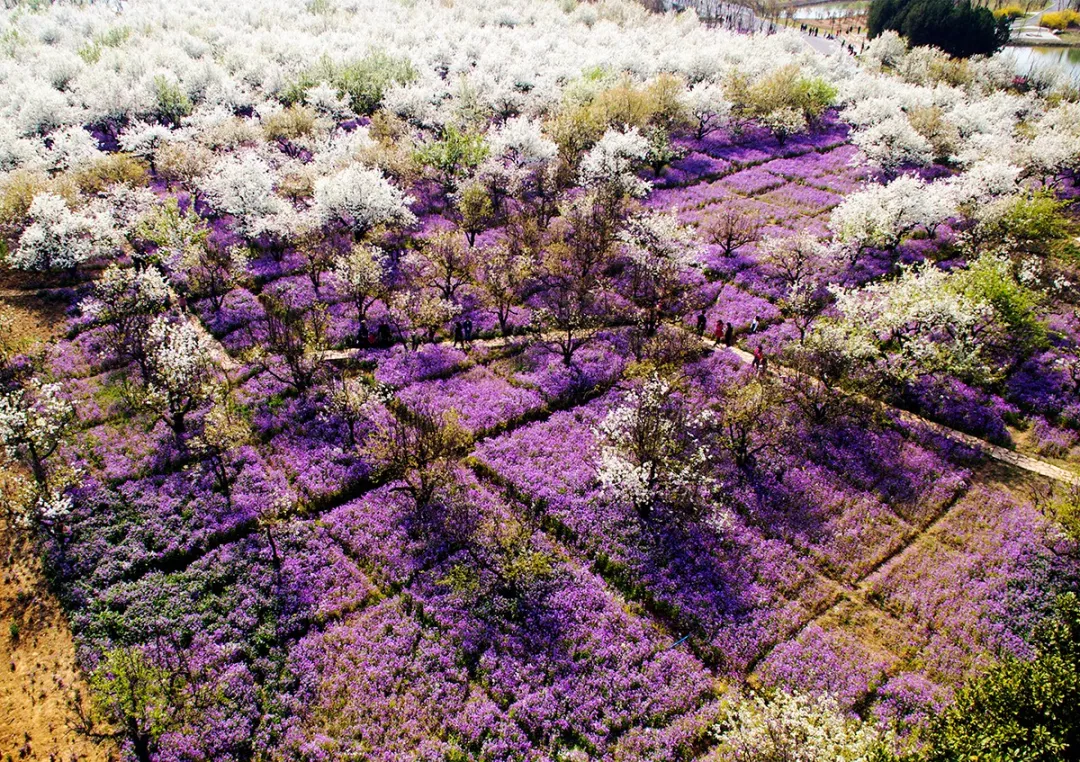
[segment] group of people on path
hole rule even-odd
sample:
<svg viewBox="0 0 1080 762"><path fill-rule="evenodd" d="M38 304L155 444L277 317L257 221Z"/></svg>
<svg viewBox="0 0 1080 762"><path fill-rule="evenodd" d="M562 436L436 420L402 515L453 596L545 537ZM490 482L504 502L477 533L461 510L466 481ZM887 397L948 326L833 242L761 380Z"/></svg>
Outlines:
<svg viewBox="0 0 1080 762"><path fill-rule="evenodd" d="M727 348L732 348L735 344L735 330L732 322L719 319L716 323L713 332L714 345L718 347L722 344ZM753 350L754 358L752 364L754 368L763 371L767 370L767 358L764 354L762 347L758 345ZM699 337L704 338L707 322L706 310L702 309L698 315L696 327L696 332ZM757 332L760 327L760 316L756 315L749 326L748 333L753 334Z"/></svg>
<svg viewBox="0 0 1080 762"><path fill-rule="evenodd" d="M471 347L473 339L473 324L471 319L466 318L464 321L455 321L454 325L453 342L454 346L465 350Z"/></svg>
<svg viewBox="0 0 1080 762"><path fill-rule="evenodd" d="M389 325L384 322L379 325L377 329L373 331L369 331L366 321L361 321L358 328L358 336L362 346L388 348L393 344L393 334Z"/></svg>

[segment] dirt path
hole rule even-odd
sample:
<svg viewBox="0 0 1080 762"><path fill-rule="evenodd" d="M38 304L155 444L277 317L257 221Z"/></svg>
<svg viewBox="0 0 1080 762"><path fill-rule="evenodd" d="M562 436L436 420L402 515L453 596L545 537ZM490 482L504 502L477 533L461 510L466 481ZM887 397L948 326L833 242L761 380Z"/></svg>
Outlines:
<svg viewBox="0 0 1080 762"><path fill-rule="evenodd" d="M951 428L918 415L892 407L876 401L871 401L893 412L903 421L927 427L935 433L984 452L988 457L1011 466L1066 484L1080 486L1080 475L1038 458L1020 453ZM753 364L753 354L735 347L727 349L745 364Z"/></svg>

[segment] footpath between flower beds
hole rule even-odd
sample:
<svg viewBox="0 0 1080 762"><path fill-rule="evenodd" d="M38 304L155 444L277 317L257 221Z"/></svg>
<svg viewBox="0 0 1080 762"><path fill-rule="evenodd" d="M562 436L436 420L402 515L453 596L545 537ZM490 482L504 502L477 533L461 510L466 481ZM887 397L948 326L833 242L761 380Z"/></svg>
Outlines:
<svg viewBox="0 0 1080 762"><path fill-rule="evenodd" d="M890 406L877 400L870 400L873 404L883 407L896 415L905 422L923 425L938 434L979 450L995 460L1032 473L1069 485L1080 486L1080 475L1035 457L1016 452L974 436L951 428L913 413ZM337 362L346 361L356 356L359 349L325 351L321 353L321 359L326 362ZM753 354L738 347L725 348L745 364L753 364ZM496 346L505 343L505 339L476 340L472 343L488 346ZM783 379L785 369L774 365L770 372ZM222 349L222 354L231 365L236 363ZM702 346L711 347L710 339L701 339ZM542 334L538 339L545 339Z"/></svg>

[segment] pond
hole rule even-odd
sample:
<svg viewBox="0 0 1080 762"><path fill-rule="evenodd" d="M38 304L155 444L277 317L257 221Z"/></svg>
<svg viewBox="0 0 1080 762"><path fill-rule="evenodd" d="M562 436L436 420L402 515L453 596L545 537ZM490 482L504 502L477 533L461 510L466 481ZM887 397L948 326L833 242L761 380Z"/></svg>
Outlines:
<svg viewBox="0 0 1080 762"><path fill-rule="evenodd" d="M1015 73L1022 75L1026 75L1036 68L1047 67L1056 67L1062 69L1075 83L1080 84L1080 48L1037 46L1006 46L1005 52L1012 55L1015 60Z"/></svg>

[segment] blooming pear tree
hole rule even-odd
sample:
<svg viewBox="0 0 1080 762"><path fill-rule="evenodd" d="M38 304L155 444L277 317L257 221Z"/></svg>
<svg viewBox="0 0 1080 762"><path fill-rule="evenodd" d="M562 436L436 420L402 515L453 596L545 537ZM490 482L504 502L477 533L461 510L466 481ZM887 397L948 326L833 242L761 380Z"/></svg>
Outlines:
<svg viewBox="0 0 1080 762"><path fill-rule="evenodd" d="M151 324L147 333L147 358L149 372L142 403L157 414L170 427L179 445L187 432L187 415L210 398L214 367L212 348L206 335L189 321L177 321L161 316Z"/></svg>
<svg viewBox="0 0 1080 762"><path fill-rule="evenodd" d="M36 271L75 271L78 266L97 256L104 254L115 241L109 230L108 221L84 212L74 211L62 197L48 192L36 195L29 208L30 223L19 238L17 246L8 256L8 262L17 269Z"/></svg>
<svg viewBox="0 0 1080 762"><path fill-rule="evenodd" d="M381 171L354 164L334 174L317 180L314 189L314 213L322 224L338 224L352 231L358 242L370 231L379 225L396 226L406 226L415 222L415 217L408 207L412 198L393 186L383 175Z"/></svg>
<svg viewBox="0 0 1080 762"><path fill-rule="evenodd" d="M388 256L385 251L376 246L365 244L356 244L345 254L337 258L332 271L339 286L352 301L356 308L358 322L363 323L366 319L367 311L375 301L385 295Z"/></svg>

